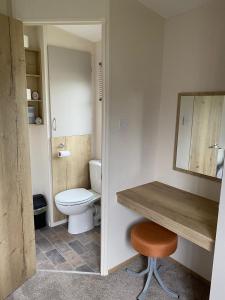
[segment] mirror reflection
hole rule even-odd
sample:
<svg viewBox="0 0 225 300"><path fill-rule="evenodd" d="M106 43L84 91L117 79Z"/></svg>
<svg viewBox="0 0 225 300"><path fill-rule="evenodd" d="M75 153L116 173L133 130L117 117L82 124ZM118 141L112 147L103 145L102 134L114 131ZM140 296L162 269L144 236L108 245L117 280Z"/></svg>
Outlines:
<svg viewBox="0 0 225 300"><path fill-rule="evenodd" d="M187 93L183 94L179 94L177 124L176 136L175 153L174 168L177 170L184 171L189 173L203 175L221 179L223 174L225 139L225 93L220 93L206 94L202 93L190 94Z"/></svg>

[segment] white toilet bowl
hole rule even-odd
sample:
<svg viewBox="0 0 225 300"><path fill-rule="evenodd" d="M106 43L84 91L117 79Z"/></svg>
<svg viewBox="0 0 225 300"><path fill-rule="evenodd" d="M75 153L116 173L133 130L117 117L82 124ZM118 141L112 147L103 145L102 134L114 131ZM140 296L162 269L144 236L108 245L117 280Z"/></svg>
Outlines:
<svg viewBox="0 0 225 300"><path fill-rule="evenodd" d="M67 190L63 192L59 193L55 197L55 202L58 210L62 213L69 216L68 228L68 232L72 234L77 234L91 230L94 226L93 217L93 209L91 205L94 202L100 199L100 195L91 190L87 190L82 188Z"/></svg>
<svg viewBox="0 0 225 300"><path fill-rule="evenodd" d="M95 201L100 200L101 196L100 194L101 190L101 162L98 160L93 160L89 162L90 170L91 185L92 189L88 190L83 188L79 188L67 190L57 194L55 197L55 203L58 210L62 213L69 216L68 225L68 232L72 234L77 234L85 232L91 230L94 226L93 209L92 205Z"/></svg>

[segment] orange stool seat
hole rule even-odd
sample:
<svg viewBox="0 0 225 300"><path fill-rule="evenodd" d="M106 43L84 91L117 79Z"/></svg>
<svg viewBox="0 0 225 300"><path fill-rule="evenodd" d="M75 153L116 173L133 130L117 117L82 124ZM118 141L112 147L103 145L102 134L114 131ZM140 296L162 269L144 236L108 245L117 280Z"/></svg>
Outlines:
<svg viewBox="0 0 225 300"><path fill-rule="evenodd" d="M161 258L169 256L176 251L178 238L176 234L157 224L149 221L150 222L144 222L133 226L131 233L131 242L135 250L141 254L148 257Z"/></svg>
<svg viewBox="0 0 225 300"><path fill-rule="evenodd" d="M174 253L177 248L178 238L176 234L157 224L153 222L147 221L149 222L144 222L134 225L131 230L131 242L135 250L144 256L148 257L148 265L146 269L138 273L128 269L127 270L128 273L139 277L147 274L147 279L144 287L141 293L138 295L137 300L144 300L146 296L148 289L150 288L152 277L156 277L155 278L162 289L170 296L177 299L180 296L168 288L163 282L158 271L157 264L157 258L162 258L167 257Z"/></svg>

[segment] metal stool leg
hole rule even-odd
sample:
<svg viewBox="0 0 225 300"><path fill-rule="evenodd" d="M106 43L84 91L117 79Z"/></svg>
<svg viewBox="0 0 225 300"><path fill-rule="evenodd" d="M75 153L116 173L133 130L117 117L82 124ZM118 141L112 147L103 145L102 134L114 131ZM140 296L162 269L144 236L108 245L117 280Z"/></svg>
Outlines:
<svg viewBox="0 0 225 300"><path fill-rule="evenodd" d="M178 300L179 296L180 295L178 295L174 292L166 287L161 278L160 277L160 276L157 269L157 261L158 260L154 259L155 263L154 264L154 275L157 281L163 290L169 295L174 298L177 298Z"/></svg>
<svg viewBox="0 0 225 300"><path fill-rule="evenodd" d="M151 282L152 277L154 276L156 279L161 288L170 296L177 299L179 298L179 295L178 295L174 292L166 287L161 278L158 272L157 265L157 259L148 257L148 268L143 271L138 273L128 269L126 269L127 272L133 276L137 276L138 277L148 274L147 279L145 285L143 289L137 298L137 300L144 300L146 296L148 289L150 288Z"/></svg>
<svg viewBox="0 0 225 300"><path fill-rule="evenodd" d="M147 292L150 287L151 283L151 281L154 271L154 261L150 258L148 258L148 262L149 270L146 282L144 287L140 294L138 295L137 300L144 300L146 296Z"/></svg>
<svg viewBox="0 0 225 300"><path fill-rule="evenodd" d="M136 272L132 270L128 269L126 269L126 272L130 275L138 277L141 277L146 274L149 273L150 267L150 260L148 257L148 265L146 269L140 272Z"/></svg>

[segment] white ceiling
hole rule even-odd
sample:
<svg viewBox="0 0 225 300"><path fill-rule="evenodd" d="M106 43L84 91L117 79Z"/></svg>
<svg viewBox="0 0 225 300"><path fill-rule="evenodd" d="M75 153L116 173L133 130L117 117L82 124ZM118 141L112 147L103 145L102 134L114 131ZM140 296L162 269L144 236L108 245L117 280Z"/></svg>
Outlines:
<svg viewBox="0 0 225 300"><path fill-rule="evenodd" d="M93 42L97 42L101 41L102 29L102 28L101 24L95 24L91 25L57 25L55 26L65 31L80 37L90 41Z"/></svg>
<svg viewBox="0 0 225 300"><path fill-rule="evenodd" d="M210 1L211 0L138 0L141 2L145 5L153 10L163 17L167 18L181 14L198 7Z"/></svg>

